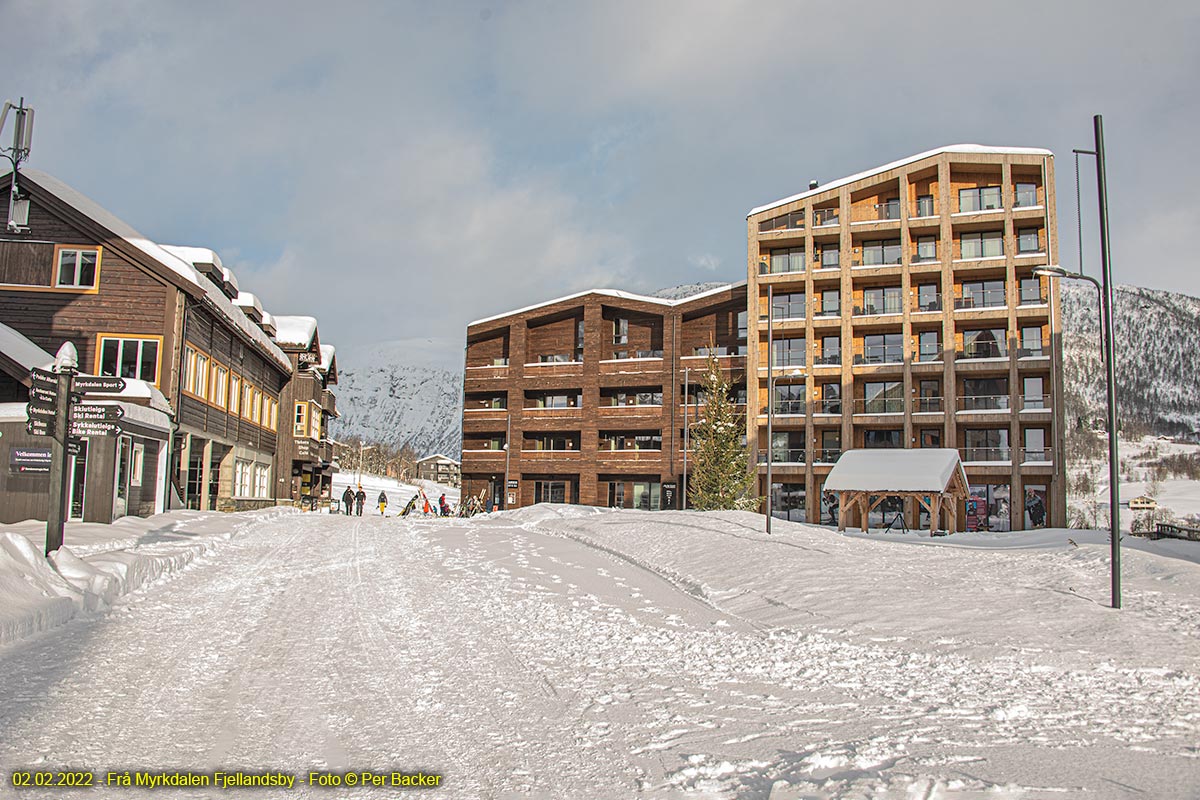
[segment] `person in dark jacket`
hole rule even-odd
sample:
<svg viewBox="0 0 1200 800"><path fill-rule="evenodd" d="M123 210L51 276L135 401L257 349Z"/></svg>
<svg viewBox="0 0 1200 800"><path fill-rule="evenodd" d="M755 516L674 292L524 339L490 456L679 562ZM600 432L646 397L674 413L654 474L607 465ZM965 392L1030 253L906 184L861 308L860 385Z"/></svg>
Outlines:
<svg viewBox="0 0 1200 800"><path fill-rule="evenodd" d="M366 498L366 494L360 484L356 493L355 494L355 499L356 515L361 517Z"/></svg>
<svg viewBox="0 0 1200 800"><path fill-rule="evenodd" d="M381 491L378 499L378 503L381 514L381 516L385 516L385 511L387 504L387 497L385 492Z"/></svg>
<svg viewBox="0 0 1200 800"><path fill-rule="evenodd" d="M342 504L344 512L347 516L353 514L353 508L355 497L354 493L351 487L347 486L342 496Z"/></svg>

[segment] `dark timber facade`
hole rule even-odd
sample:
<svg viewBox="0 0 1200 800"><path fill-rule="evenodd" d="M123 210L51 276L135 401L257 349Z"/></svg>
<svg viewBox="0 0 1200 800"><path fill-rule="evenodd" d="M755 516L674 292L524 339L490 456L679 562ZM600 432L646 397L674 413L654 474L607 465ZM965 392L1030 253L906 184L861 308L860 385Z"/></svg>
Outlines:
<svg viewBox="0 0 1200 800"><path fill-rule="evenodd" d="M473 323L468 327L464 384L462 482L463 496L483 494L492 506L513 508L543 501L651 509L681 507L685 416L695 420L699 378L712 347L735 389L744 395L746 286L738 283L678 302L602 290L588 292ZM685 385L693 402L685 403Z"/></svg>

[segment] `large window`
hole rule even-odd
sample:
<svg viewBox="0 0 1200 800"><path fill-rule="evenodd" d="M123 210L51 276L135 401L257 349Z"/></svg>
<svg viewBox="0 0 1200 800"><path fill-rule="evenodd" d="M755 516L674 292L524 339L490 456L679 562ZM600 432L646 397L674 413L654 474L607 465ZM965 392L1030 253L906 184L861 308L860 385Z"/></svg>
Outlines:
<svg viewBox="0 0 1200 800"><path fill-rule="evenodd" d="M1038 276L1020 278L1019 282L1020 302L1021 305L1033 305L1044 304L1048 301L1042 294L1041 281Z"/></svg>
<svg viewBox="0 0 1200 800"><path fill-rule="evenodd" d="M315 402L309 401L310 411L309 415L310 421L310 426L309 437L314 440L320 440L322 437L323 417L320 405ZM265 420L269 428L269 419Z"/></svg>
<svg viewBox="0 0 1200 800"><path fill-rule="evenodd" d="M602 405L618 406L661 406L663 401L662 391L658 389L651 389L645 390L632 389L628 390L602 390Z"/></svg>
<svg viewBox="0 0 1200 800"><path fill-rule="evenodd" d="M840 291L837 289L827 289L820 292L820 315L825 316L836 316L840 315Z"/></svg>
<svg viewBox="0 0 1200 800"><path fill-rule="evenodd" d="M940 288L938 284L922 284L918 286L918 293L917 297L918 311L927 312L931 312L941 310L941 303Z"/></svg>
<svg viewBox="0 0 1200 800"><path fill-rule="evenodd" d="M959 212L976 212L1003 209L1001 186L986 186L975 188L959 189Z"/></svg>
<svg viewBox="0 0 1200 800"><path fill-rule="evenodd" d="M834 268L840 266L840 251L838 245L833 244L818 245L818 257L820 262L821 268Z"/></svg>
<svg viewBox="0 0 1200 800"><path fill-rule="evenodd" d="M937 237L931 236L923 236L917 238L916 262L937 261Z"/></svg>
<svg viewBox="0 0 1200 800"><path fill-rule="evenodd" d="M159 357L160 343L158 339L129 338L100 336L100 354L99 375L138 379L156 384L159 370Z"/></svg>
<svg viewBox="0 0 1200 800"><path fill-rule="evenodd" d="M863 337L863 351L860 363L872 364L877 363L903 363L903 333L888 333L886 334L871 334Z"/></svg>
<svg viewBox="0 0 1200 800"><path fill-rule="evenodd" d="M256 463L253 468L254 488L254 497L259 498L266 498L270 497L270 466Z"/></svg>
<svg viewBox="0 0 1200 800"><path fill-rule="evenodd" d="M252 493L252 488L251 463L240 459L235 461L234 468L234 497L250 497Z"/></svg>
<svg viewBox="0 0 1200 800"><path fill-rule="evenodd" d="M1003 231L987 231L974 233L964 233L961 237L961 259L969 259L1000 257L1004 255L1003 236Z"/></svg>
<svg viewBox="0 0 1200 800"><path fill-rule="evenodd" d="M773 274L793 272L804 272L806 264L806 254L804 248L788 248L784 249L772 249L770 253L769 272Z"/></svg>
<svg viewBox="0 0 1200 800"><path fill-rule="evenodd" d="M918 343L917 361L921 362L926 362L939 361L942 357L940 337L940 332L936 330L919 331L917 335Z"/></svg>
<svg viewBox="0 0 1200 800"><path fill-rule="evenodd" d="M994 358L1007 356L1007 331L1001 327L993 329L967 330L963 331L963 339L964 347L962 355L965 358Z"/></svg>
<svg viewBox="0 0 1200 800"><path fill-rule="evenodd" d="M91 289L96 288L100 261L100 248L81 248L66 246L58 246L55 251L56 267L56 287Z"/></svg>
<svg viewBox="0 0 1200 800"><path fill-rule="evenodd" d="M239 414L241 406L241 390L242 384L241 377L231 372L230 377L230 386L228 408L230 414L236 416Z"/></svg>
<svg viewBox="0 0 1200 800"><path fill-rule="evenodd" d="M862 250L862 265L892 265L901 263L901 244L899 239L894 240L865 241Z"/></svg>
<svg viewBox="0 0 1200 800"><path fill-rule="evenodd" d="M885 381L881 382L864 382L864 395L862 412L869 414L892 413L902 413L904 402L903 384L899 381Z"/></svg>
<svg viewBox="0 0 1200 800"><path fill-rule="evenodd" d="M215 364L213 366L209 397L209 401L214 405L222 409L227 408L228 396L228 381L229 373L227 367Z"/></svg>
<svg viewBox="0 0 1200 800"><path fill-rule="evenodd" d="M185 346L184 365L185 371L183 383L184 390L197 397L207 399L208 393L209 371L209 357L189 346Z"/></svg>
<svg viewBox="0 0 1200 800"><path fill-rule="evenodd" d="M1018 253L1025 254L1041 252L1040 237L1040 228L1023 228L1018 230Z"/></svg>
<svg viewBox="0 0 1200 800"><path fill-rule="evenodd" d="M633 508L648 511L661 509L660 499L661 484L657 482L638 482L634 481L632 486L633 490Z"/></svg>
<svg viewBox="0 0 1200 800"><path fill-rule="evenodd" d="M876 287L864 289L863 294L863 303L862 314L897 314L902 313L902 300L901 287L895 286L893 287Z"/></svg>
<svg viewBox="0 0 1200 800"><path fill-rule="evenodd" d="M840 335L822 336L821 354L815 358L816 363L826 365L836 365L841 363L840 344Z"/></svg>
<svg viewBox="0 0 1200 800"><path fill-rule="evenodd" d="M806 294L802 293L782 293L773 295L772 314L774 320L789 319L804 319L805 315Z"/></svg>
<svg viewBox="0 0 1200 800"><path fill-rule="evenodd" d="M308 428L308 403L302 402L295 402L293 435L299 437L304 436Z"/></svg>
<svg viewBox="0 0 1200 800"><path fill-rule="evenodd" d="M902 429L866 429L864 433L864 448L873 449L897 449L902 447Z"/></svg>
<svg viewBox="0 0 1200 800"><path fill-rule="evenodd" d="M617 318L613 320L613 344L618 345L623 345L628 344L628 327L629 323L628 319L622 318Z"/></svg>
<svg viewBox="0 0 1200 800"><path fill-rule="evenodd" d="M774 340L772 344L774 350L772 362L775 367L787 367L792 366L803 367L806 363L806 338L784 338Z"/></svg>
<svg viewBox="0 0 1200 800"><path fill-rule="evenodd" d="M1031 207L1037 205L1037 186L1035 183L1017 182L1015 188L1015 207Z"/></svg>
<svg viewBox="0 0 1200 800"><path fill-rule="evenodd" d="M981 281L963 282L962 287L962 297L958 307L965 309L993 307L1001 307L1006 305L1005 284L1004 280L987 280Z"/></svg>

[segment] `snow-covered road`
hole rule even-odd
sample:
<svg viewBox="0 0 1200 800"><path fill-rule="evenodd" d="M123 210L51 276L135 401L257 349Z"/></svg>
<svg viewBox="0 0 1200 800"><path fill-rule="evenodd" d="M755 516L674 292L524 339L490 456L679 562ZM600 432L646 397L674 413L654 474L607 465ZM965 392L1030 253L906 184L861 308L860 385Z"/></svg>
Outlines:
<svg viewBox="0 0 1200 800"><path fill-rule="evenodd" d="M791 606L747 602L712 575L737 575L739 551L689 567L685 548L670 549L674 564L656 563L652 549L607 538L593 520L620 521L622 515L581 513L579 519L535 510L472 520L407 519L309 514L263 519L171 579L133 594L111 613L0 649L0 769L77 766L103 774L109 770L279 770L305 778L311 770L432 771L444 776L437 797L1065 797L1186 797L1200 785L1200 715L1193 631L1174 634L1154 616L1148 626L1187 645L1176 653L1159 641L1155 667L1124 668L1079 648L1108 640L1111 632L1069 645L1071 658L934 636L861 635L830 624L829 598L810 602L821 613L806 616L804 596L780 590ZM819 532L789 537L785 531L766 570L799 570L820 557L814 547L857 549L889 547ZM965 562L925 548L893 546L921 558L928 586L951 585ZM396 789L328 789L299 784L291 790L255 789L253 797L392 797ZM1012 568L1011 554L969 553L973 581L983 584ZM79 797L122 797L141 792L102 786L77 792ZM741 535L735 520L707 524L730 545ZM172 797L225 797L231 792L212 788L174 791Z"/></svg>

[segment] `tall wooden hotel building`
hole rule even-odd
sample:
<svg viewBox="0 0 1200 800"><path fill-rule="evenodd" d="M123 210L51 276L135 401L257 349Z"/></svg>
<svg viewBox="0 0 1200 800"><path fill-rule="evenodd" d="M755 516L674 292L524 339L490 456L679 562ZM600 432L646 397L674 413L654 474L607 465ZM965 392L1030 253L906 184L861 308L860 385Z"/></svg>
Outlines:
<svg viewBox="0 0 1200 800"><path fill-rule="evenodd" d="M685 426L703 412L690 389L713 346L747 410L747 437L759 474L759 496L771 493L774 514L797 521L830 521L822 483L841 453L850 448L952 448L958 450L978 507L977 524L997 531L1030 527L1025 498L1040 497L1050 525L1065 525L1060 317L1057 285L1035 272L1055 261L1057 244L1052 153L1042 149L956 145L922 153L756 208L748 215L748 281L673 302L603 290L559 299L473 323L467 333L462 469L465 493L486 489L493 502L510 507L544 501L647 508L682 507ZM925 520L922 508L883 502L872 525L902 514L914 528Z"/></svg>

